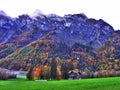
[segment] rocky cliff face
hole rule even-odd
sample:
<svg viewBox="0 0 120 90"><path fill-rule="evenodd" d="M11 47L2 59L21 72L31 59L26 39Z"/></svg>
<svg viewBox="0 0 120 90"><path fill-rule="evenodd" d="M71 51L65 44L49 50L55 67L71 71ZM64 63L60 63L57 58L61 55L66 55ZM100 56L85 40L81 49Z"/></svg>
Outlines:
<svg viewBox="0 0 120 90"><path fill-rule="evenodd" d="M114 59L119 59L119 45L120 31L114 31L113 27L103 20L102 19L96 20L92 18L89 18L85 15L83 13L79 14L71 14L61 17L54 14L46 15L40 14L32 17L28 15L22 15L16 18L12 18L3 13L4 12L0 13L0 58L2 61L0 62L0 66L6 68L19 70L21 67L23 70L27 70L30 65L34 62L39 63L40 65L42 59L41 55L45 55L45 57L49 58L58 56L63 60L70 58L74 60L78 60L81 64L80 63L80 67L84 69L89 67L90 70L95 70L102 68L97 66L102 66L103 62L101 60L108 62L107 60L114 56ZM102 55L104 57L98 57ZM109 62L115 62L113 61L115 60L111 61ZM110 50L112 50L111 54ZM109 63L105 63L106 65Z"/></svg>
<svg viewBox="0 0 120 90"><path fill-rule="evenodd" d="M40 38L49 32L53 31L53 33L51 39L56 41L57 42L64 43L69 46L71 47L72 46L76 43L77 43L93 47L93 48L97 48L102 45L105 41L107 41L114 31L112 27L109 24L102 20L97 20L89 18L83 14L66 15L63 17L58 16L53 14L47 15L46 16L41 14L41 15L33 17L31 17L27 15L22 15L17 18L12 18L4 14L0 14L0 44L5 44L3 43L9 42L20 43L20 46L23 46L31 42ZM24 44L22 43L23 41L24 43Z"/></svg>

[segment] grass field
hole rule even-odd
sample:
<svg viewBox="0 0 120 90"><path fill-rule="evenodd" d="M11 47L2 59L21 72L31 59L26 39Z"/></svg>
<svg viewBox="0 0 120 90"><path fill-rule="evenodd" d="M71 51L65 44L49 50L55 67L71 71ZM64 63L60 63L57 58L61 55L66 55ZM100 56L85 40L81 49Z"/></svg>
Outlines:
<svg viewBox="0 0 120 90"><path fill-rule="evenodd" d="M120 77L114 77L110 78L105 78L93 79L89 79L73 80L67 80L51 81L29 81L23 78L22 79L20 78L12 80L0 81L0 90L120 90Z"/></svg>

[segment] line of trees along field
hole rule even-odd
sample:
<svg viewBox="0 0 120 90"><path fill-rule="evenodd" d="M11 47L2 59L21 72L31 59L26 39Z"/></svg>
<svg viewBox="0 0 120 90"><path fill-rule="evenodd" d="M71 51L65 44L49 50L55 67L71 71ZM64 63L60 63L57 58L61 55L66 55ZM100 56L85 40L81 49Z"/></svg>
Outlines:
<svg viewBox="0 0 120 90"><path fill-rule="evenodd" d="M44 63L35 67L33 66L30 67L27 73L27 77L29 80L44 79L50 80L53 79L51 80L59 79L57 80L64 79L74 79L89 78L94 78L107 77L120 76L120 72L113 69L107 70L103 69L96 71L92 72L88 69L87 68L83 69L82 68L80 65L80 63L76 60L74 60L70 59L70 58L65 61L66 60L62 60L58 57L56 57L53 59L48 60L50 61L46 60L45 59Z"/></svg>
<svg viewBox="0 0 120 90"><path fill-rule="evenodd" d="M0 80L4 80L13 79L17 77L17 74L13 71L12 71L5 69L0 68Z"/></svg>

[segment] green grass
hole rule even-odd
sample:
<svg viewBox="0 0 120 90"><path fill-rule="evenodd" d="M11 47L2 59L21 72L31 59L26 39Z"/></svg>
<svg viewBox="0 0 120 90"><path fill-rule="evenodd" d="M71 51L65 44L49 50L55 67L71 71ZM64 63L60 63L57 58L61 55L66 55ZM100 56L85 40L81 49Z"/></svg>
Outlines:
<svg viewBox="0 0 120 90"><path fill-rule="evenodd" d="M0 90L120 90L120 77L107 78L91 79L73 80L67 80L51 81L45 81L47 82L43 81L45 82L39 81L29 81L22 77L22 80L20 77L17 79L12 80L0 81Z"/></svg>

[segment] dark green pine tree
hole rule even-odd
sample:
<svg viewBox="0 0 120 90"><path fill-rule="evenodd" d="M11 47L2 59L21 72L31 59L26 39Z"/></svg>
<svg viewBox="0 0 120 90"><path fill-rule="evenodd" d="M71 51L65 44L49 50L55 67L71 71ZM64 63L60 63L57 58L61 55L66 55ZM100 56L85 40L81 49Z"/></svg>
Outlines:
<svg viewBox="0 0 120 90"><path fill-rule="evenodd" d="M57 69L57 64L55 59L53 58L51 62L51 76L50 74L51 79L56 79L57 77L57 73L56 75Z"/></svg>
<svg viewBox="0 0 120 90"><path fill-rule="evenodd" d="M64 62L62 65L61 70L62 68L62 75L63 79L68 79L69 77L69 76L68 72L73 69L72 64L67 62Z"/></svg>

